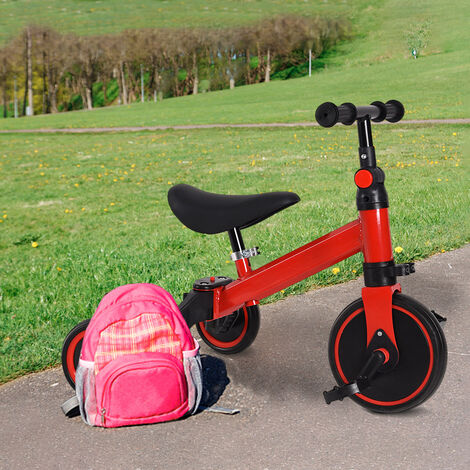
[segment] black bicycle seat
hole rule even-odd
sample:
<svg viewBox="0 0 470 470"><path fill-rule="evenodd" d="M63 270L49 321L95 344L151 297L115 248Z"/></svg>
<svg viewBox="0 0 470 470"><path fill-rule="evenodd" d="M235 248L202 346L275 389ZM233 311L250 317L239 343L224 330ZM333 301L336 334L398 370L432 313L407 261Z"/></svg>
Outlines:
<svg viewBox="0 0 470 470"><path fill-rule="evenodd" d="M196 232L211 234L223 232L235 228L243 229L253 225L294 204L300 200L299 196L292 192L273 192L251 195L226 195L207 192L186 184L179 184L172 187L168 193L168 201L171 209L177 218L187 227Z"/></svg>

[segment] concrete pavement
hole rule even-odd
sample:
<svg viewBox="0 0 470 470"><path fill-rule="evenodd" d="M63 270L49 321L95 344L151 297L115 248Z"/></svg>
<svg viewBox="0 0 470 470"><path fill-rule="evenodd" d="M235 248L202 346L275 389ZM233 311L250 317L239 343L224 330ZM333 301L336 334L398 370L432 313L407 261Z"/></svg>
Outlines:
<svg viewBox="0 0 470 470"><path fill-rule="evenodd" d="M344 307L360 295L362 279L345 284L313 291L262 307L261 331L251 348L236 356L219 356L204 345L206 376L211 384L209 399L221 406L241 408L241 414L229 416L203 412L181 421L146 426L112 429L89 428L78 418L66 419L59 405L73 394L59 368L21 378L0 387L0 469L7 469L257 469L399 469L428 470L437 469L462 470L470 468L470 316L470 244L461 249L438 255L417 264L417 274L400 279L404 291L449 319L443 327L447 338L449 352L447 372L442 384L433 397L418 408L395 415L381 415L368 412L348 399L326 406L321 392L334 386L334 381L328 365L327 346L329 332L335 318Z"/></svg>

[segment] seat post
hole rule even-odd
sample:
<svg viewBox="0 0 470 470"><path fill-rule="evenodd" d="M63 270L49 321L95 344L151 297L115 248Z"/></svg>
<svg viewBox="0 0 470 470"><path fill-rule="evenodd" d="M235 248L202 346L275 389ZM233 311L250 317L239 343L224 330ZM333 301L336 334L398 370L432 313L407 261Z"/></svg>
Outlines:
<svg viewBox="0 0 470 470"><path fill-rule="evenodd" d="M240 229L236 227L229 229L228 232L233 253L232 253L231 257L234 261L236 266L238 277L242 278L252 272L251 263L250 265L249 257L254 256L258 253L258 247L246 251ZM258 300L253 299L245 302L245 306L253 306L259 304Z"/></svg>
<svg viewBox="0 0 470 470"><path fill-rule="evenodd" d="M242 251L246 248L245 247L241 233L240 229L235 227L229 230L228 233L233 253L234 252Z"/></svg>
<svg viewBox="0 0 470 470"><path fill-rule="evenodd" d="M245 257L241 254L245 251L245 247L240 229L235 227L228 231L230 241L233 254L242 255L239 257L235 257L238 259L234 259L238 275L241 278L245 276L252 271L250 262L248 257Z"/></svg>

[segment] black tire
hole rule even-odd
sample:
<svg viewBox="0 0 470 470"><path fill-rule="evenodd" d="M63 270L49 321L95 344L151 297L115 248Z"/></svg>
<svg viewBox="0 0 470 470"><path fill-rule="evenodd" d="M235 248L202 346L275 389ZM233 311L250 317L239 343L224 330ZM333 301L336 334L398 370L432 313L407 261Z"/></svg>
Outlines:
<svg viewBox="0 0 470 470"><path fill-rule="evenodd" d="M202 322L196 325L198 333L206 344L216 351L223 354L233 354L241 352L250 346L258 334L260 323L260 317L259 308L256 304L255 306L244 307L231 314L217 320Z"/></svg>
<svg viewBox="0 0 470 470"><path fill-rule="evenodd" d="M76 325L68 334L63 343L61 359L62 359L62 366L65 377L73 389L75 389L75 374L80 356L83 338L86 329L91 319L87 319Z"/></svg>
<svg viewBox="0 0 470 470"><path fill-rule="evenodd" d="M372 380L370 386L361 393L352 396L353 401L373 411L383 413L393 413L408 410L424 402L437 390L445 373L447 362L447 346L443 331L433 314L423 305L414 299L399 293L394 293L392 303L392 310L394 330L399 353L399 361L393 369L376 375ZM340 386L355 380L368 357L366 346L366 324L362 299L358 299L345 308L336 321L331 330L329 344L329 361L335 379Z"/></svg>

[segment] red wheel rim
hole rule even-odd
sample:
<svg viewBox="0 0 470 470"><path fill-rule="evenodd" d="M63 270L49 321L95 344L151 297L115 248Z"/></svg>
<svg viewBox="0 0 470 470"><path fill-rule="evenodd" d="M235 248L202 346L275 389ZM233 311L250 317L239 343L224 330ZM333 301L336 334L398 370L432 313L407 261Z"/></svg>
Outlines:
<svg viewBox="0 0 470 470"><path fill-rule="evenodd" d="M235 340L228 342L223 342L217 339L210 334L207 330L205 326L205 322L199 323L200 328L204 335L210 343L219 348L226 349L233 347L239 344L242 340L245 335L248 328L248 313L246 307L243 307L244 319L244 326L242 331L240 335Z"/></svg>
<svg viewBox="0 0 470 470"><path fill-rule="evenodd" d="M419 387L412 393L406 397L401 399L389 402L385 402L373 399L358 393L356 396L372 404L383 406L393 406L402 404L412 399L421 392L426 385L430 377L434 362L434 355L431 340L427 331L419 319L412 313L394 304L392 308L398 310L412 318L417 323L425 337L429 348L429 366L425 378ZM342 333L351 320L365 309L361 307L350 315L341 326L336 336L334 349L336 366L339 374L344 383L348 383L349 381L342 370L339 358L339 345Z"/></svg>
<svg viewBox="0 0 470 470"><path fill-rule="evenodd" d="M73 382L75 382L75 372L76 372L74 360L75 350L78 344L83 338L85 334L85 330L76 335L71 342L67 350L66 363L67 361L67 369Z"/></svg>

